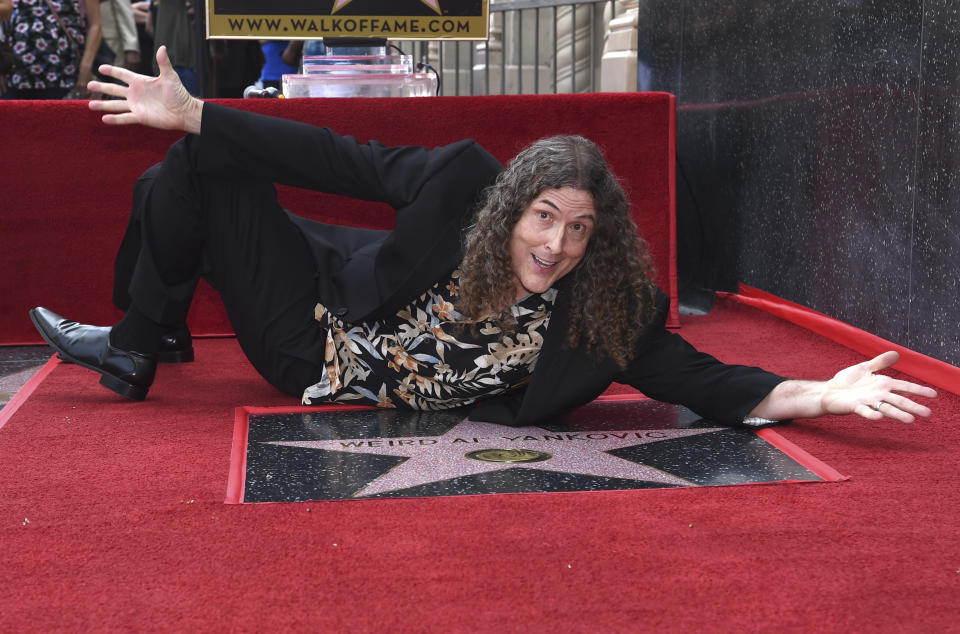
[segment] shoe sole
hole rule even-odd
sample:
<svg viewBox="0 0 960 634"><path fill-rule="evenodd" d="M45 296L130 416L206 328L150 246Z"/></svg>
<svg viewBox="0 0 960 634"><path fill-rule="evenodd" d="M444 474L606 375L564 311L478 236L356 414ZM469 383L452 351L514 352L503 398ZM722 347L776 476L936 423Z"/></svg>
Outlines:
<svg viewBox="0 0 960 634"><path fill-rule="evenodd" d="M190 349L175 351L161 351L157 353L157 361L163 363L180 363L193 362L195 358L193 347L189 348Z"/></svg>
<svg viewBox="0 0 960 634"><path fill-rule="evenodd" d="M174 364L192 362L195 360L194 350L192 348L187 350L159 352L156 354L158 363L165 363ZM58 351L57 356L65 363L73 363L73 361L64 358L63 354Z"/></svg>
<svg viewBox="0 0 960 634"><path fill-rule="evenodd" d="M101 374L100 384L114 392L130 400L137 401L143 401L146 397L148 389L131 384L105 372L103 369L93 366L73 357L67 353L59 346L51 340L40 325L33 309L30 309L31 320L38 332L49 345L57 352L59 357L67 362L75 364Z"/></svg>

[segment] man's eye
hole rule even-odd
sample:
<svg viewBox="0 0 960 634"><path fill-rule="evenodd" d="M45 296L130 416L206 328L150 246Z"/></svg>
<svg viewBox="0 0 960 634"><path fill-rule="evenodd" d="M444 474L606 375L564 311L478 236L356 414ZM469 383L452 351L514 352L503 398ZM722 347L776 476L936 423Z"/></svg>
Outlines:
<svg viewBox="0 0 960 634"><path fill-rule="evenodd" d="M539 217L542 219L547 219L550 217L548 212L544 211L540 211L539 213Z"/></svg>

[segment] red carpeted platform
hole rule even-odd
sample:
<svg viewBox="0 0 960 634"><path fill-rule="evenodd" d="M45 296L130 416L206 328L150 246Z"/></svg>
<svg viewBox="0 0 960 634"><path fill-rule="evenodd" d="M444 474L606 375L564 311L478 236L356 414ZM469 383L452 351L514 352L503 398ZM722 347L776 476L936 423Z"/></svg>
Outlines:
<svg viewBox="0 0 960 634"><path fill-rule="evenodd" d="M200 341L198 363L163 367L148 402L127 403L98 386L96 376L75 366L56 365L0 430L0 630L472 631L698 631L939 632L955 630L960 618L960 494L956 472L960 397L945 392L934 404L935 416L912 425L840 417L802 421L777 432L850 477L849 482L623 492L534 494L247 505L223 505L236 405L291 405L256 377L230 338ZM865 357L765 313L724 300L710 316L684 319L684 336L727 361L759 364L788 375L822 378Z"/></svg>

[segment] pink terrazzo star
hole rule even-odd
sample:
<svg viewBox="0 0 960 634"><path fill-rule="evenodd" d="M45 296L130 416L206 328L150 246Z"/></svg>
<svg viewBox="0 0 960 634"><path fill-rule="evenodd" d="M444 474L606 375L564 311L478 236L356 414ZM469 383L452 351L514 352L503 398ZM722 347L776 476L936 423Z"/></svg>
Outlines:
<svg viewBox="0 0 960 634"><path fill-rule="evenodd" d="M691 482L654 468L608 454L609 450L718 431L725 428L553 432L537 427L510 427L465 419L441 436L429 437L347 439L315 441L273 441L268 444L354 453L408 457L406 461L366 485L353 496L367 496L465 476L512 468L529 469L645 481L684 486L697 486ZM486 462L468 458L467 453L497 449L502 450L530 450L550 455L546 459L534 462Z"/></svg>

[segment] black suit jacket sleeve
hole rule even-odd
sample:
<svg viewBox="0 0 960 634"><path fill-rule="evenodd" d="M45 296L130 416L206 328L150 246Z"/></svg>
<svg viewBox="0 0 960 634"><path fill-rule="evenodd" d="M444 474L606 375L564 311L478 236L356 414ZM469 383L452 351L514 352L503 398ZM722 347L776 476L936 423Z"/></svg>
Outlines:
<svg viewBox="0 0 960 634"><path fill-rule="evenodd" d="M664 326L668 301L662 293L658 296L658 316L655 322L647 327L638 341L634 361L614 378L615 382L629 384L653 399L683 405L705 418L729 425L739 424L774 387L786 379L757 367L724 364L712 356L697 350L679 335L666 330Z"/></svg>
<svg viewBox="0 0 960 634"><path fill-rule="evenodd" d="M198 169L201 174L230 176L234 178L248 176L261 180L360 199L386 203L395 209L402 209L415 200L422 186L437 174L451 159L469 145L466 141L433 150L418 146L387 147L375 141L360 143L352 137L339 135L332 130L285 119L247 112L205 102L202 117Z"/></svg>
<svg viewBox="0 0 960 634"><path fill-rule="evenodd" d="M727 425L738 425L761 400L784 378L755 367L724 364L712 356L697 350L678 335L668 332L664 327L670 299L660 291L656 295L657 312L655 318L638 337L633 360L623 372L609 359L595 360L582 349L571 349L565 346L568 297L561 293L551 318L550 329L531 381L526 388L479 404L470 415L475 419L510 425L533 425L552 420L595 399L613 382L628 384L654 399L686 406L702 417Z"/></svg>

